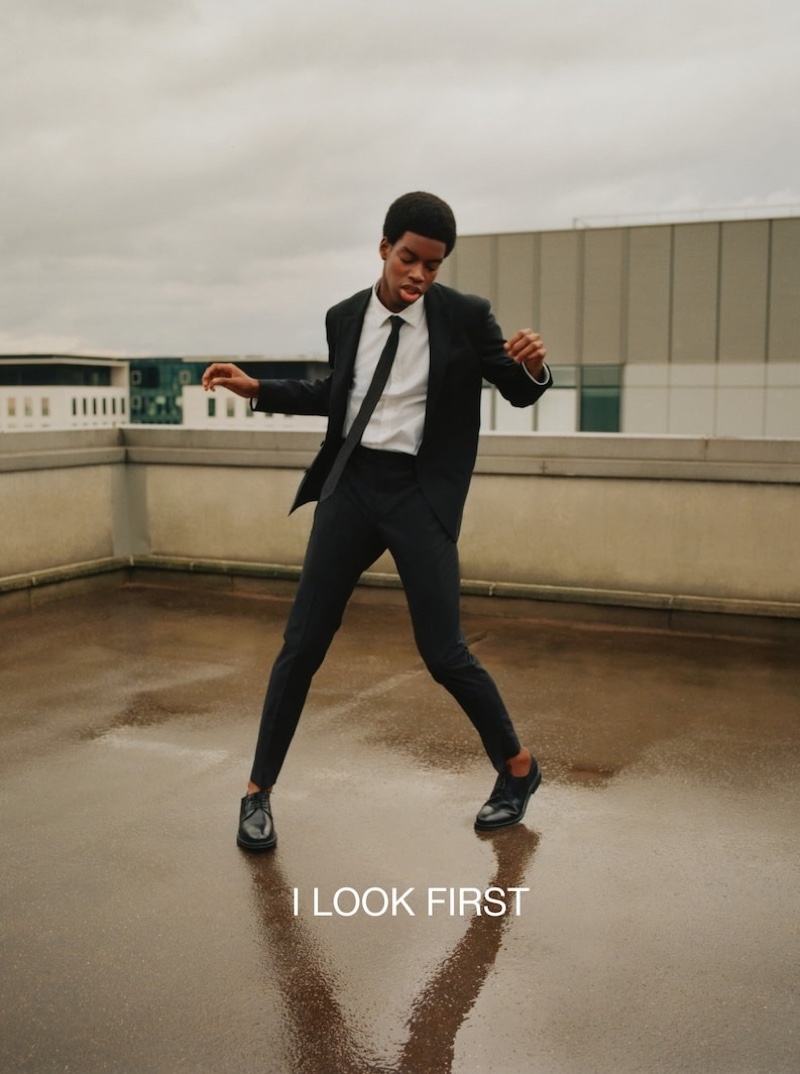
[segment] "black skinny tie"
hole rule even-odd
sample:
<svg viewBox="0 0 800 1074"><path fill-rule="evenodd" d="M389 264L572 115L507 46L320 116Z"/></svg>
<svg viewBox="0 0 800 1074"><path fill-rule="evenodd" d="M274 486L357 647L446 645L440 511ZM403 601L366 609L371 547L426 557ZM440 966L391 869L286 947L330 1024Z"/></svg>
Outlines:
<svg viewBox="0 0 800 1074"><path fill-rule="evenodd" d="M348 459L359 442L381 395L386 385L391 367L397 352L400 329L404 322L403 317L391 316L391 330L380 356L370 384L354 421L335 459L332 467L323 485L319 498L320 502L333 492L340 478Z"/></svg>

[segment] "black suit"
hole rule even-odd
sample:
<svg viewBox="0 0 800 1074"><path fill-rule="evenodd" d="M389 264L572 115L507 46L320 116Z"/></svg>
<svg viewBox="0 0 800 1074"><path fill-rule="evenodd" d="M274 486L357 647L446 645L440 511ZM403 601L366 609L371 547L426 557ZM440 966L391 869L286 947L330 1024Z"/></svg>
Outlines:
<svg viewBox="0 0 800 1074"><path fill-rule="evenodd" d="M518 740L493 681L466 648L459 621L459 577L456 542L477 451L483 379L493 383L513 405L526 406L535 402L551 383L537 384L504 352L502 335L486 301L434 284L424 297L430 349L430 363L423 437L417 457L358 448L333 494L318 505L302 575L280 653L270 679L251 779L260 787L271 786L278 775L313 676L322 661L358 578L388 548L394 558L407 595L418 648L432 675L452 693L473 722L496 769L519 750ZM364 290L330 309L326 321L331 372L322 381L262 381L254 408L270 412L328 415L328 426L322 447L303 479L292 509L317 498L341 445L361 328L372 290Z"/></svg>

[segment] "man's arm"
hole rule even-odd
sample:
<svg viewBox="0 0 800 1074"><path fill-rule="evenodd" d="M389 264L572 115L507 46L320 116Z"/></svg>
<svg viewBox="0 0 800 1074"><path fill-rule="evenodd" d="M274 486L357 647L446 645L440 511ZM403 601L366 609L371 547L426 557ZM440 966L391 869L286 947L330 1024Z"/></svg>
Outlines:
<svg viewBox="0 0 800 1074"><path fill-rule="evenodd" d="M545 362L546 350L540 335L530 328L519 330L506 342L486 300L479 301L480 316L475 339L480 350L482 372L485 379L496 386L503 397L515 406L524 407L533 404L553 382Z"/></svg>
<svg viewBox="0 0 800 1074"><path fill-rule="evenodd" d="M242 397L250 400L253 410L275 413L327 416L330 396L330 375L323 380L311 381L289 379L260 381L250 376L233 363L214 363L205 370L202 379L202 385L206 391L215 391L218 386L224 387Z"/></svg>

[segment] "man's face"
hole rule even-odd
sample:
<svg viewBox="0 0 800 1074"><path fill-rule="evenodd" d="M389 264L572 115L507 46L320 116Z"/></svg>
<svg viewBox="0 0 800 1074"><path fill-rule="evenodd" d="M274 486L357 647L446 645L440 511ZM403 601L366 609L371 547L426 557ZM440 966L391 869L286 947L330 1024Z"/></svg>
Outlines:
<svg viewBox="0 0 800 1074"><path fill-rule="evenodd" d="M419 299L433 283L446 254L446 243L406 231L394 244L390 244L386 237L382 238L379 249L384 265L378 289L378 296L383 304L394 313L399 313Z"/></svg>

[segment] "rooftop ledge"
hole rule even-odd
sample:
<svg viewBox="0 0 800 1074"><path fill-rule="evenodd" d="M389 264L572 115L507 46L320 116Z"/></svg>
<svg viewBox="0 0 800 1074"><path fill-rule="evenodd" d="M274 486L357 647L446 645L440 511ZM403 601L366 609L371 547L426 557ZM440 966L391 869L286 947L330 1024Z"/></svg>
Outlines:
<svg viewBox="0 0 800 1074"><path fill-rule="evenodd" d="M505 614L620 622L636 627L695 629L700 620L716 632L742 632L749 621L759 637L800 630L800 439L710 438L580 434L558 436L493 433L483 435L459 544L465 599L506 605ZM293 585L298 575L313 514L311 507L287 515L297 482L319 446L319 432L127 426L115 429L9 433L0 440L0 591L4 611L28 608L84 586L148 580L148 584L209 586L250 593ZM357 599L402 600L392 558L384 555L364 578Z"/></svg>
<svg viewBox="0 0 800 1074"><path fill-rule="evenodd" d="M686 480L800 484L800 439L716 438L689 436L654 437L622 434L520 435L490 432L481 436L475 473L564 477L679 479ZM260 430L213 430L158 426L126 426L113 429L5 433L0 454L0 472L120 463L304 469L320 446L319 432Z"/></svg>

